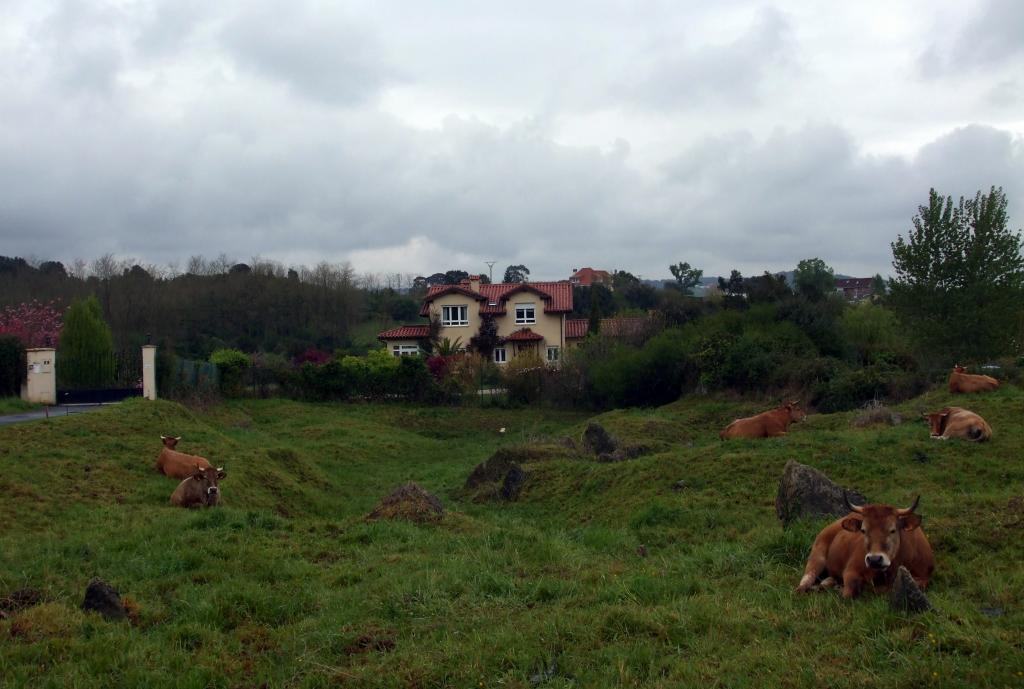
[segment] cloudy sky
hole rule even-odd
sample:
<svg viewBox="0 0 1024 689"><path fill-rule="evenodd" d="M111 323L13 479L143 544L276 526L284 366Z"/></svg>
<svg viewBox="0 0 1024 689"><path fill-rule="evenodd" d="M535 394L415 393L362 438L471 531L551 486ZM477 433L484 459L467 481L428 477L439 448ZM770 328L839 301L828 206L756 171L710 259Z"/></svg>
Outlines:
<svg viewBox="0 0 1024 689"><path fill-rule="evenodd" d="M68 1L0 0L0 254L68 260L110 252L156 263L224 252L241 260L257 255L290 263L349 260L358 271L417 272L525 263L537 279L562 279L578 266L625 269L647 277L668 277L668 264L685 260L712 274L791 268L802 257L821 256L839 272L864 276L890 269L889 242L905 229L931 186L956 197L995 185L1006 188L1014 228L1024 225L1024 7L1020 0L789 1L497 2L170 0Z"/></svg>

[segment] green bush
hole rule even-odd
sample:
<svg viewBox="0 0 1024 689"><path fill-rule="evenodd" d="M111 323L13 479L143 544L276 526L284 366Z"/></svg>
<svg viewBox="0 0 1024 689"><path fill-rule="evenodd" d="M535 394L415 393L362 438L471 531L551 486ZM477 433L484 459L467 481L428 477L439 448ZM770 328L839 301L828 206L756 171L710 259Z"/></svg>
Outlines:
<svg viewBox="0 0 1024 689"><path fill-rule="evenodd" d="M927 377L919 371L902 369L887 360L877 363L862 367L845 370L819 387L813 400L819 411L826 413L856 409L873 400L883 400L896 402L908 399L921 393L928 387Z"/></svg>
<svg viewBox="0 0 1024 689"><path fill-rule="evenodd" d="M0 398L20 395L21 386L25 382L27 366L25 348L20 339L15 336L1 336L0 341Z"/></svg>
<svg viewBox="0 0 1024 689"><path fill-rule="evenodd" d="M59 340L56 367L59 387L84 388L103 388L113 385L115 376L115 365L113 351L113 339L110 329L103 320L99 303L94 295L74 302L67 310Z"/></svg>
<svg viewBox="0 0 1024 689"><path fill-rule="evenodd" d="M244 379L252 364L252 360L250 356L236 349L225 348L214 351L209 358L210 363L215 364L219 370L221 391L224 395L233 396L238 396L242 394L244 387Z"/></svg>

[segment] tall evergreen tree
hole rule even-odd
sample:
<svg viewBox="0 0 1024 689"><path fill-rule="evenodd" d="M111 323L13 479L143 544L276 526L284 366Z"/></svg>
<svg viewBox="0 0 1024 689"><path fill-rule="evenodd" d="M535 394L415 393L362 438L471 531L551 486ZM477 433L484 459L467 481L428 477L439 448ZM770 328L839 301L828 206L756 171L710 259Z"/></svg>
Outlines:
<svg viewBox="0 0 1024 689"><path fill-rule="evenodd" d="M114 376L113 341L111 331L103 319L99 303L95 295L74 302L67 310L59 340L56 366L59 386L68 387L101 388L112 384Z"/></svg>

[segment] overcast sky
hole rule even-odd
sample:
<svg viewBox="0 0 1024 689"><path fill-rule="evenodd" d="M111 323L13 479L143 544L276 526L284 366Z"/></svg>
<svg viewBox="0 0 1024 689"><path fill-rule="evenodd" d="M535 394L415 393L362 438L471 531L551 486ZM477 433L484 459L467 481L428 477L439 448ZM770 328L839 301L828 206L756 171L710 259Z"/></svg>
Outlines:
<svg viewBox="0 0 1024 689"><path fill-rule="evenodd" d="M167 0L68 2L0 0L0 254L67 260L110 252L156 263L224 252L242 261L255 254L289 263L349 260L359 272L430 272L454 268L485 271L484 260L528 265L534 279L561 279L583 265L667 278L669 263L687 261L711 274L789 269L801 258L819 256L841 273L864 275L890 271L890 242L906 228L931 186L955 197L1002 185L1009 196L1013 228L1024 225L1024 2L1017 0L790 1L506 2Z"/></svg>

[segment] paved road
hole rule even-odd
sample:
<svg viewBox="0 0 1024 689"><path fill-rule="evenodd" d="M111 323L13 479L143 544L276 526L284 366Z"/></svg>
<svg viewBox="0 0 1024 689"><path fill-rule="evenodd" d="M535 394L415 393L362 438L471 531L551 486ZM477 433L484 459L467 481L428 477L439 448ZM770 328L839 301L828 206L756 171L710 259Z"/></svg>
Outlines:
<svg viewBox="0 0 1024 689"><path fill-rule="evenodd" d="M89 405L63 405L51 407L48 410L44 408L31 411L0 416L0 425L5 425L47 418L47 414L50 418L56 418L68 416L79 413L93 411L110 405L91 404Z"/></svg>

